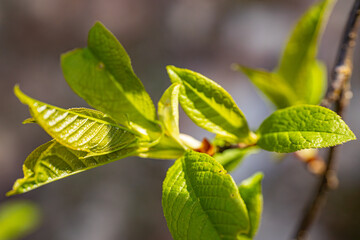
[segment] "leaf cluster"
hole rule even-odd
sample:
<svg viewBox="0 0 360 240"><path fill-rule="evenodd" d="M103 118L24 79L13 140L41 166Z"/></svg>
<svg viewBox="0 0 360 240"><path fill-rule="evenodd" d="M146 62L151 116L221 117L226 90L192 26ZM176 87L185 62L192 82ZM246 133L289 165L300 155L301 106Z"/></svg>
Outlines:
<svg viewBox="0 0 360 240"><path fill-rule="evenodd" d="M317 105L322 97L326 76L324 66L316 58L317 41L331 5L332 0L325 0L314 6L301 18L291 36L277 70L273 72L252 69L242 66L238 66L277 108L261 125L255 132L251 130L244 114L227 91L214 81L194 71L169 65L167 71L172 84L164 93L159 102L157 110L142 83L133 71L128 54L112 33L98 22L89 31L87 47L67 52L60 57L64 76L70 87L94 109L82 108L64 109L47 104L26 95L16 85L15 93L21 102L28 106L32 117L23 123L37 123L54 139L34 150L25 161L23 168L24 178L17 180L8 195L23 193L59 179L130 156L165 159L178 159L169 170L163 185L163 209L170 231L175 239L253 239L259 225L262 207L261 181L263 176L260 172L245 180L238 187L227 172L237 167L245 156L260 149L283 153L293 152L304 149L328 147L354 140L355 136L343 120L335 112ZM191 120L200 127L216 135L212 145L215 153L213 157L200 152L199 143L191 137L181 134L179 130L179 104Z"/></svg>

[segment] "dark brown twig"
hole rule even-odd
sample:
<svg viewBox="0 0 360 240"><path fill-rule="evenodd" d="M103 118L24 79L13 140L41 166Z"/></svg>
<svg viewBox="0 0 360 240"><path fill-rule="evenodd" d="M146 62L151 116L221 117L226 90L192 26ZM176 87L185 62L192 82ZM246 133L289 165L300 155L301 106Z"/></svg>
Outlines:
<svg viewBox="0 0 360 240"><path fill-rule="evenodd" d="M248 144L243 143L239 143L237 144L232 144L219 147L218 146L217 152L220 153L224 152L225 150L232 149L243 149L252 147L256 146L256 143Z"/></svg>
<svg viewBox="0 0 360 240"><path fill-rule="evenodd" d="M357 36L358 29L360 24L360 0L356 0L350 13L343 36L343 38L339 50L336 63L332 73L332 83L329 88L326 97L321 105L328 107L334 103L334 109L341 117L351 97L350 84L350 79L352 72L352 68L353 54ZM303 216L295 235L294 239L301 240L307 239L309 230L324 204L329 190L335 189L338 185L338 180L336 174L336 165L337 159L336 155L339 148L337 147L331 147L327 159L327 166L316 191Z"/></svg>
<svg viewBox="0 0 360 240"><path fill-rule="evenodd" d="M356 42L357 34L357 30L359 27L359 17L360 13L359 11L360 1L356 0L350 13L344 32L342 41L339 49L336 63L331 76L332 82L329 87L325 98L322 103L323 106L330 107L331 104L338 100L339 100L341 92L345 84L350 77L352 72L352 62L354 49Z"/></svg>

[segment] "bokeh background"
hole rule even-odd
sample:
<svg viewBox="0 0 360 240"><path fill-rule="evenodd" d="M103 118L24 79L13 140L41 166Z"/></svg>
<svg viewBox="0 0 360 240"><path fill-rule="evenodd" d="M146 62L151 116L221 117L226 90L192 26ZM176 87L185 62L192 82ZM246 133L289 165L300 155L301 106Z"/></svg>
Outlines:
<svg viewBox="0 0 360 240"><path fill-rule="evenodd" d="M24 92L40 100L65 108L88 105L73 93L63 78L59 62L60 54L77 47L86 46L87 32L97 19L102 21L118 38L127 50L132 60L134 69L155 102L159 100L163 91L170 85L165 66L170 64L195 70L218 82L230 92L248 119L252 128L256 129L263 119L271 113L271 105L263 101L244 75L232 71L229 66L235 62L250 66L271 69L275 67L289 32L295 22L315 0L180 0L174 1L159 0L0 0L0 203L9 200L4 196L16 179L22 177L22 164L28 153L51 138L36 125L21 125L22 120L29 116L27 108L18 101L13 94L13 86L18 83ZM28 199L37 203L43 211L43 222L41 228L25 239L76 240L80 239L95 240L171 240L161 208L161 188L166 172L172 161L145 159L130 157L62 180L14 198ZM231 173L237 183L259 170L266 174L263 184L264 208L262 223L256 239L289 239L296 227L307 201L317 186L317 179L306 170L304 164L295 159L291 155L280 161L268 153L262 152L246 159L240 168ZM340 186L338 190L330 193L328 202L320 217L312 229L310 239L360 239L360 143L354 141L342 146L339 167ZM345 21L353 1L339 1L335 7L321 43L319 58L332 67ZM355 54L354 72L352 80L354 97L346 113L346 120L354 132L360 137L360 83L360 46ZM183 132L189 133L199 139L213 136L196 126L182 113L180 123Z"/></svg>

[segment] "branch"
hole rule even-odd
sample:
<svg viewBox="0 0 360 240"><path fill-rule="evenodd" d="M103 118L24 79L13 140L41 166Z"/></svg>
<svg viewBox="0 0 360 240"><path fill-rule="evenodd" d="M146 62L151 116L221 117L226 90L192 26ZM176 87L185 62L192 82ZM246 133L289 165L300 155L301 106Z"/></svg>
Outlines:
<svg viewBox="0 0 360 240"><path fill-rule="evenodd" d="M221 153L225 151L225 150L238 148L239 149L243 149L255 146L256 144L257 143L246 144L244 143L230 144L223 146L217 146L211 143L205 138L204 138L199 147L192 149L195 151L208 154L208 155L212 156L216 153Z"/></svg>
<svg viewBox="0 0 360 240"><path fill-rule="evenodd" d="M354 49L356 42L357 35L357 31L359 27L359 17L360 13L359 10L360 5L360 1L356 0L350 13L346 26L341 44L339 48L337 59L335 66L333 69L331 77L333 79L331 84L328 89L326 96L322 103L323 106L330 107L331 104L339 100L342 90L345 84L350 78L352 71L352 62Z"/></svg>
<svg viewBox="0 0 360 240"><path fill-rule="evenodd" d="M326 97L321 104L329 108L331 104L335 104L334 109L341 117L348 104L349 100L352 96L350 88L350 79L352 72L352 65L354 49L356 42L357 34L360 24L360 0L356 0L349 15L345 30L343 34L343 38L340 46L335 66L332 72L332 83L329 87ZM301 240L307 239L309 230L317 216L321 210L326 200L328 192L338 186L338 180L336 174L336 165L337 159L336 157L339 147L334 147L330 148L327 158L327 165L318 187L302 218L298 229L295 234L294 239Z"/></svg>

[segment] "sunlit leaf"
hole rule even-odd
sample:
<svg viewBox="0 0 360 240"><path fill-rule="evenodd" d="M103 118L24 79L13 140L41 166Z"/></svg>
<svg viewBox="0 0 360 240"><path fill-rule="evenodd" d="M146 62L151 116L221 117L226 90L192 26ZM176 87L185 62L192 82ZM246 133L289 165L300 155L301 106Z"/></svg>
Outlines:
<svg viewBox="0 0 360 240"><path fill-rule="evenodd" d="M158 111L159 119L163 124L165 128L165 133L181 144L181 141L179 135L179 99L180 84L173 84L165 91L158 104Z"/></svg>
<svg viewBox="0 0 360 240"><path fill-rule="evenodd" d="M167 69L172 83L181 83L180 94L180 103L185 112L194 123L207 130L234 141L250 141L250 132L245 117L232 98L220 85L200 74L186 69L177 68L173 66L168 66Z"/></svg>
<svg viewBox="0 0 360 240"><path fill-rule="evenodd" d="M187 151L182 158L178 159L175 163L169 170L163 184L163 198L162 203L166 220L171 233L175 240L185 239L194 240L236 239L239 234L249 233L249 220L246 207L239 193L237 186L229 174L227 174L223 167L208 155L191 151Z"/></svg>
<svg viewBox="0 0 360 240"><path fill-rule="evenodd" d="M320 67L315 59L317 54L319 39L326 23L334 2L334 0L324 0L312 6L301 18L296 25L285 48L277 71L292 88L302 103L318 104L323 94L324 84L324 78L326 78L326 71L314 69ZM317 70L316 77L311 76ZM311 94L310 96L308 91L310 87ZM316 85L317 89L313 89Z"/></svg>
<svg viewBox="0 0 360 240"><path fill-rule="evenodd" d="M248 234L245 234L239 237L238 240L248 240L253 239L256 234L257 230L259 227L261 218L263 203L262 189L261 184L263 177L263 173L257 173L240 183L239 188L239 192L245 203L248 211L250 222L250 230Z"/></svg>
<svg viewBox="0 0 360 240"><path fill-rule="evenodd" d="M270 72L263 70L257 69L253 69L239 65L237 68L244 73L259 90L262 91L265 96L278 108L282 108L290 106L296 104L297 101L296 96L292 88L288 84L284 79L276 73Z"/></svg>
<svg viewBox="0 0 360 240"><path fill-rule="evenodd" d="M125 50L112 33L104 27L101 23L97 22L90 30L88 38L88 47L83 49L77 49L62 55L61 59L61 63L65 79L75 92L92 106L97 109L109 115L119 123L135 130L145 135L150 135L151 139L159 137L161 131L158 125L154 122L156 119L155 108L148 94L145 90L143 85L133 71L131 64L130 59Z"/></svg>
<svg viewBox="0 0 360 240"><path fill-rule="evenodd" d="M329 15L332 6L335 0L323 0L310 7L308 11L302 16L295 26L292 32L282 55L278 70L279 74L290 84L300 85L302 79L300 79L303 69L309 60L312 61L316 58L318 41Z"/></svg>
<svg viewBox="0 0 360 240"><path fill-rule="evenodd" d="M327 73L326 66L316 59L318 49L318 45L323 29L327 22L334 0L324 0L311 7L301 18L295 26L292 32L284 50L278 66L274 72L270 72L238 66L235 68L242 71L252 82L278 108L283 108L299 104L319 104L324 94L327 82Z"/></svg>
<svg viewBox="0 0 360 240"><path fill-rule="evenodd" d="M16 86L15 91L16 96L21 100L21 102L29 106L31 114L36 122L50 135L60 143L65 146L72 149L88 152L91 155L98 155L105 154L116 151L131 144L135 144L138 140L137 135L129 130L116 124L115 122L105 115L98 111L82 109L80 110L67 110L52 106L28 97Z"/></svg>
<svg viewBox="0 0 360 240"><path fill-rule="evenodd" d="M304 97L305 101L304 102L311 104L319 104L321 101L326 91L327 83L327 69L325 65L325 64L320 61L314 61L311 63L309 62L308 68L309 68L307 72L308 74L305 78L306 80L304 84L306 84L307 88L304 92Z"/></svg>
<svg viewBox="0 0 360 240"><path fill-rule="evenodd" d="M27 192L43 185L75 174L87 170L133 155L137 155L138 147L129 147L104 155L87 157L87 152L73 150L66 147L53 140L42 145L33 151L26 159L23 166L24 177L16 181L11 191L7 193L8 196L21 193Z"/></svg>
<svg viewBox="0 0 360 240"><path fill-rule="evenodd" d="M334 112L326 108L313 105L296 105L298 106L291 107L276 111L267 118L261 125L258 131L259 137L257 145L266 150L278 152L293 152L304 149L315 148L320 148L332 146L356 139L355 135L341 118L341 117Z"/></svg>

